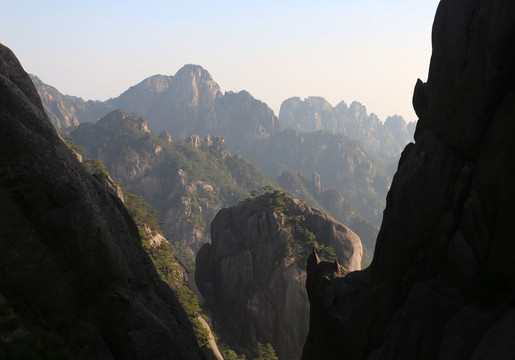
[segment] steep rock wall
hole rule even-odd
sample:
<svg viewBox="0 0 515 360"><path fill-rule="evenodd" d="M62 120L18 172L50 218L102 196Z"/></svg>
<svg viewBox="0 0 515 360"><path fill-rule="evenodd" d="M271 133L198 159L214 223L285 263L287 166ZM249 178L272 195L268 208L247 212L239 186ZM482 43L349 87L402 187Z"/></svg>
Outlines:
<svg viewBox="0 0 515 360"><path fill-rule="evenodd" d="M427 84L417 81L413 101L419 119L415 135L416 143L405 148L390 190L372 264L367 270L344 275L334 273L329 277L320 271L320 263L313 257L309 259L307 288L311 304L310 333L304 348L303 359L347 358L352 359L513 359L515 328L514 306L515 290L515 244L510 227L515 213L514 173L515 149L513 139L515 135L515 4L511 1L445 0L440 2L433 28L433 52ZM327 301L327 291L333 294L331 301Z"/></svg>

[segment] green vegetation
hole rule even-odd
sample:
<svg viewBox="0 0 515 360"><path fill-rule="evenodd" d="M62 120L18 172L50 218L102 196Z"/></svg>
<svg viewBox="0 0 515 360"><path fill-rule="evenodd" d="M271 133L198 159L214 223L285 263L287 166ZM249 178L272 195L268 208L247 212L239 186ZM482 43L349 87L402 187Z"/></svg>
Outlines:
<svg viewBox="0 0 515 360"><path fill-rule="evenodd" d="M240 155L230 153L225 143L216 137L208 144L203 139L199 148L184 140L170 142L163 137L160 138L147 130L144 118L131 114L114 112L90 126L81 125L71 134L76 142L86 147L88 154L103 154L107 168L113 173L114 169L118 169L116 173L122 183L132 192L142 195L142 178L157 180L155 193L145 192L145 200L163 216L178 207L185 206L180 217L184 228L198 230L195 234L203 234L194 241L186 243L183 238L174 239L186 247L190 253L189 257L180 255L183 262L192 265L191 254L199 249L204 242L209 242L209 225L212 220L213 210L233 205L245 197L251 189L275 183L254 165ZM199 186L201 182L205 182L205 187ZM100 177L103 172L98 171Z"/></svg>
<svg viewBox="0 0 515 360"><path fill-rule="evenodd" d="M253 349L254 356L253 360L278 360L278 358L275 353L275 349L273 347L270 343L264 344L258 342L257 347Z"/></svg>
<svg viewBox="0 0 515 360"><path fill-rule="evenodd" d="M188 248L176 241L172 243L172 245L175 254L177 258L179 258L182 263L186 266L188 270L194 272L195 266L195 258L192 253Z"/></svg>
<svg viewBox="0 0 515 360"><path fill-rule="evenodd" d="M145 202L138 196L127 191L128 190L123 189L123 193L126 207L138 226L138 228L143 229L145 226L151 230L151 235L155 235L161 231L160 225L158 221L158 213L154 210ZM148 236L145 232L141 230L142 238L148 240Z"/></svg>
<svg viewBox="0 0 515 360"><path fill-rule="evenodd" d="M291 221L293 224L293 232L294 236L297 241L294 245L294 251L302 263L300 265L304 265L304 261L312 251L313 247L315 249L321 258L327 261L333 261L338 260L337 256L333 247L322 244L317 241L315 235L304 226L305 220L303 215L292 217Z"/></svg>
<svg viewBox="0 0 515 360"><path fill-rule="evenodd" d="M305 260L315 247L320 257L327 261L333 261L337 260L337 256L333 247L329 245L325 245L317 241L315 234L308 229L305 223L305 216L297 214L292 214L287 203L293 200L290 194L281 190L274 190L272 187L264 186L261 196L257 190L251 191L250 195L244 200L239 203L243 204L250 201L257 201L260 207L260 211L272 211L276 213L281 217L286 217L286 221L291 225L291 235L283 246L278 252L283 256L294 256L299 266L303 266Z"/></svg>
<svg viewBox="0 0 515 360"><path fill-rule="evenodd" d="M245 355L239 355L235 352L234 351L229 349L230 350L223 351L222 355L224 359L225 360L245 360L247 359Z"/></svg>
<svg viewBox="0 0 515 360"><path fill-rule="evenodd" d="M366 219L360 215L356 208L345 198L342 207L337 209L327 209L328 214L349 227L360 237L363 247L363 255L361 265L363 269L369 266L371 262L378 232L378 226L373 224L370 220ZM314 185L298 172L290 171L283 171L278 181L286 190L295 191L295 196L308 202L310 206L322 209L327 202L326 192L318 193L313 191ZM337 194L335 189L328 191L333 191ZM334 213L330 210L337 211Z"/></svg>
<svg viewBox="0 0 515 360"><path fill-rule="evenodd" d="M74 141L74 139L68 136L64 138L65 144L72 150L82 155L84 152L84 147L76 144Z"/></svg>
<svg viewBox="0 0 515 360"><path fill-rule="evenodd" d="M83 159L82 163L91 174L101 181L107 180L110 176L107 170L107 169L101 160L97 159Z"/></svg>
<svg viewBox="0 0 515 360"><path fill-rule="evenodd" d="M173 249L171 245L168 241L163 241L159 245L151 246L149 241L151 236L153 236L160 232L160 226L157 220L157 212L151 209L149 205L136 195L124 190L124 196L126 203L126 207L138 226L142 241L142 245L152 259L158 273L161 277L174 291L178 299L185 311L193 327L199 346L203 348L209 348L209 334L197 317L201 314L201 309L197 298L191 290L184 284L180 265L175 257Z"/></svg>

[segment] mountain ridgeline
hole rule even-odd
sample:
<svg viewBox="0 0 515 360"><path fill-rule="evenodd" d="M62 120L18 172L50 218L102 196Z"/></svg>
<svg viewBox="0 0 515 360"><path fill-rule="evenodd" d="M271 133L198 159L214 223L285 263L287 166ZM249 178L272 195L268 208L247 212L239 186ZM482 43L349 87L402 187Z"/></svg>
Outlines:
<svg viewBox="0 0 515 360"><path fill-rule="evenodd" d="M400 117L390 117L385 126L372 114L368 116L363 106L354 102L348 110L342 103L331 111L336 118L334 127L324 125L324 121L320 122L320 126L311 127L302 125L306 122L315 122L318 115L316 105L306 106L312 100L300 101L287 100L283 104L281 113L288 125L301 130L283 129L281 122L266 104L254 98L246 91L224 93L206 70L197 65L186 65L173 76L155 75L130 88L119 96L104 102L106 113L114 108L142 115L147 119L149 129L158 134L166 130L173 139L185 140L191 135L223 137L230 151L242 155L256 164L271 178L275 179L284 170L298 171L308 177L314 172L320 174L322 184L326 189L333 188L343 193L346 197L364 217L378 225L384 208L384 200L391 178L385 170L390 168L392 159L399 156L400 150L408 140L407 127ZM50 93L48 87L36 82L48 110L56 105L45 94ZM325 157L325 147L331 147L331 160L338 159L333 165ZM96 112L89 116L89 120L82 116L85 122L98 117ZM63 109L62 117L73 111ZM78 99L62 95L69 101ZM310 154L318 154L315 162ZM326 171L335 165L335 171ZM369 154L378 155L376 159ZM77 114L77 121L82 122Z"/></svg>
<svg viewBox="0 0 515 360"><path fill-rule="evenodd" d="M322 97L312 97L302 100L296 96L284 101L281 105L279 116L283 126L306 132L313 132L321 130L325 130L335 134L343 134L362 143L370 154L381 160L387 168L396 163L403 147L413 140L415 122L406 123L404 119L397 115L389 116L383 124L375 114L368 115L365 106L355 101L348 107L343 101L333 107Z"/></svg>

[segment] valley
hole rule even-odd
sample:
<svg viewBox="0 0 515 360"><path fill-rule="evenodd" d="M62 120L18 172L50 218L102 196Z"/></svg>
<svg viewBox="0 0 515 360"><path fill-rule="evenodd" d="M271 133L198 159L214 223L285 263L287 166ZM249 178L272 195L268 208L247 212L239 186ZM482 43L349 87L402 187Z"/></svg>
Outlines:
<svg viewBox="0 0 515 360"><path fill-rule="evenodd" d="M0 359L117 359L298 360L353 359L358 360L509 359L514 357L515 293L514 243L510 225L513 215L515 99L514 3L507 0L441 0L432 28L432 53L427 80L414 80L413 107L418 119L416 124L394 114L381 119L359 101L331 103L321 96L285 96L278 113L246 90L224 91L207 69L195 64L180 65L174 75L154 74L127 88L120 95L101 102L65 94L36 75L29 75L11 50L0 43ZM383 54L369 57L386 66L389 61L383 47ZM269 86L280 88L280 77Z"/></svg>

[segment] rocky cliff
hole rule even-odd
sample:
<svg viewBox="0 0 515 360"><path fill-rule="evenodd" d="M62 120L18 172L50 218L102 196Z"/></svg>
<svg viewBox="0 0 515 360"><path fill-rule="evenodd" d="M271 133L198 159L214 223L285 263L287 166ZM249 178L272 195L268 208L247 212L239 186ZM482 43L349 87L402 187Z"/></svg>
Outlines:
<svg viewBox="0 0 515 360"><path fill-rule="evenodd" d="M280 359L298 359L307 334L309 306L304 286L306 275L303 269L306 257L315 246L320 253L352 270L360 269L362 251L360 239L350 229L303 202L289 197L279 190L243 202L239 205L221 210L211 224L211 244L204 245L197 255L196 283L213 311L213 318L219 330L232 343L248 349L255 347L257 342L270 343L274 346ZM333 266L340 267L334 261Z"/></svg>
<svg viewBox="0 0 515 360"><path fill-rule="evenodd" d="M131 359L179 358L184 359L199 359L203 357L195 342L191 326L171 289L160 280L155 268L143 249L136 225L118 197L106 190L96 177L90 175L58 136L46 116L34 85L10 50L0 45L0 195L0 291L12 306L18 320L26 331L25 335L12 327L2 328L2 351L10 352L10 345L25 353L34 349L33 357L55 356L43 341L31 342L32 334L40 339L60 339L49 343L60 343L63 348L62 353L78 359L94 358L101 359L123 358Z"/></svg>
<svg viewBox="0 0 515 360"><path fill-rule="evenodd" d="M419 119L415 135L416 143L405 147L390 190L372 264L367 270L344 275L335 271L328 273L314 255L308 260L306 285L311 303L310 332L303 353L303 359L510 359L514 357L515 300L515 243L512 235L511 220L515 215L514 204L515 122L515 47L515 3L509 0L492 2L483 0L442 0L439 5L433 28L433 52L427 83L417 81L413 101Z"/></svg>

